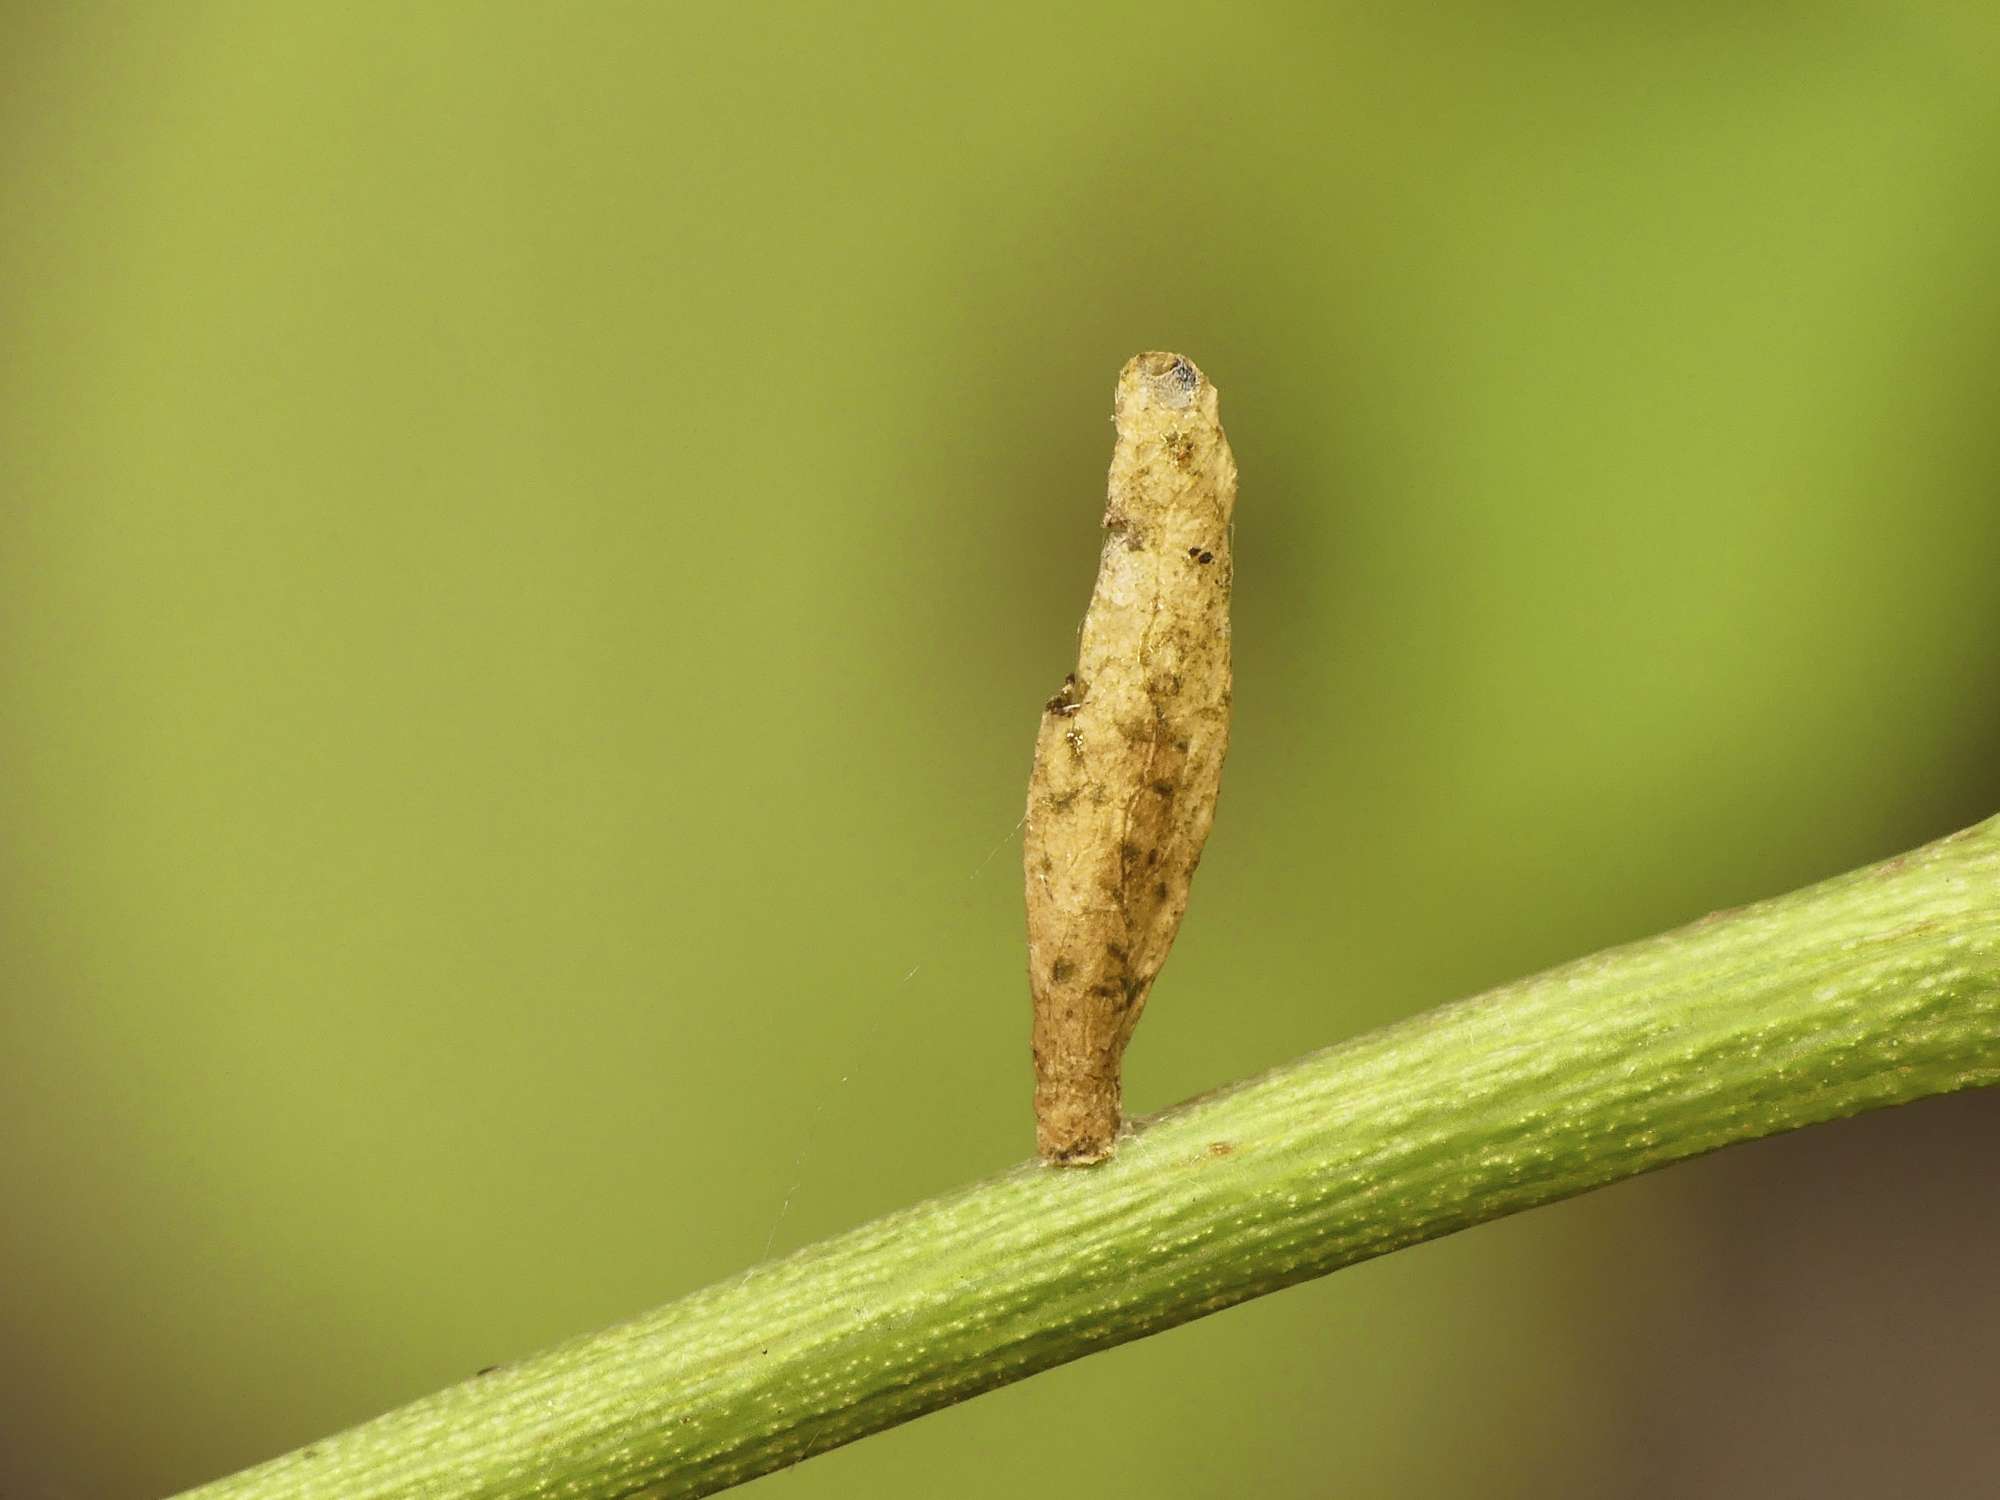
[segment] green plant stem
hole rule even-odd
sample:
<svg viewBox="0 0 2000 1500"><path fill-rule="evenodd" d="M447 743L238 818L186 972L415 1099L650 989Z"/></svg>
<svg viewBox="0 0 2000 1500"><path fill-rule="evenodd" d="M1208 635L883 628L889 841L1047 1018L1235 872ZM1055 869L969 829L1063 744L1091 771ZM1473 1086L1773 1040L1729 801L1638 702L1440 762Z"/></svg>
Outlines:
<svg viewBox="0 0 2000 1500"><path fill-rule="evenodd" d="M1013 1380L1386 1252L1736 1143L1921 1097L2000 1082L2000 817L1894 860L1524 980L1329 1049L1142 1123L1103 1167L1064 1170L1031 1165L883 1219L635 1319L468 1382L192 1494L208 1499L683 1496L710 1493Z"/></svg>

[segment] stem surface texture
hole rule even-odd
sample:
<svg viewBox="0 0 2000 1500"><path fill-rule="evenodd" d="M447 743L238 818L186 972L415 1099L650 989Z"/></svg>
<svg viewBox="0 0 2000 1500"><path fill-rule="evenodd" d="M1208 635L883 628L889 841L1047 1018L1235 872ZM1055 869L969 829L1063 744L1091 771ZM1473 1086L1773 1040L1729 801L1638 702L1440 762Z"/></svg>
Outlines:
<svg viewBox="0 0 2000 1500"><path fill-rule="evenodd" d="M427 1500L689 1496L710 1493L1011 1381L1360 1261L1732 1144L1931 1095L2000 1082L2000 817L1896 859L1526 979L1344 1043L1138 1124L1101 1167L1061 1169L1030 1164L867 1225L622 1324L496 1370L268 1463L188 1493L204 1500Z"/></svg>

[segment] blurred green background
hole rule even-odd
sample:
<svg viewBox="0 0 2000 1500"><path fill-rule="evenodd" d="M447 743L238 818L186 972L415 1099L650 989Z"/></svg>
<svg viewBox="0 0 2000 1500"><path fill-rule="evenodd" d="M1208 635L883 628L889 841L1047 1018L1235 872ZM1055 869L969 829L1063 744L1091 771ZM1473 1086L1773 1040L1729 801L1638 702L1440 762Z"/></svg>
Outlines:
<svg viewBox="0 0 2000 1500"><path fill-rule="evenodd" d="M1877 858L2000 810L2000 27L1990 5L1143 5L954 11L914 5L11 5L0 29L0 1494L143 1498L214 1476L1020 1158L1031 1148L1017 825L1039 703L1067 668L1095 564L1113 375L1138 348L1185 349L1217 383L1239 464L1236 747L1193 911L1128 1064L1129 1105L1142 1112L1488 984ZM1770 1142L1395 1257L1047 1375L759 1482L804 1496L1969 1493L1990 1474L1997 1112L1976 1096Z"/></svg>

